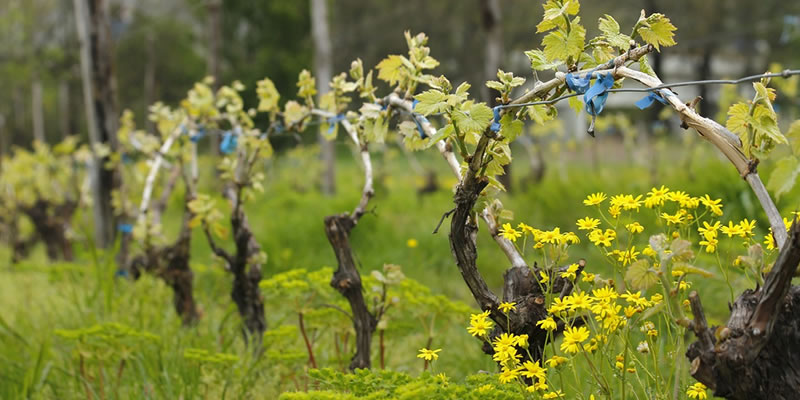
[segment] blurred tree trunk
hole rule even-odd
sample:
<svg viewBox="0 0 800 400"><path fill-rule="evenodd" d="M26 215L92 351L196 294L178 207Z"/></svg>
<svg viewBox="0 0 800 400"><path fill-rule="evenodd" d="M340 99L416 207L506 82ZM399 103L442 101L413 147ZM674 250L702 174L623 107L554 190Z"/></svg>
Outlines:
<svg viewBox="0 0 800 400"><path fill-rule="evenodd" d="M25 117L26 111L23 91L19 86L15 86L13 90L13 117L14 121L13 125L13 129L11 137L27 137ZM13 138L12 143L13 145Z"/></svg>
<svg viewBox="0 0 800 400"><path fill-rule="evenodd" d="M2 158L8 151L8 136L6 128L6 119L4 114L0 113L0 167L2 164Z"/></svg>
<svg viewBox="0 0 800 400"><path fill-rule="evenodd" d="M155 80L156 70L155 39L153 31L149 31L146 35L147 46L146 51L146 61L144 73L144 115L148 115L149 106L155 102ZM146 118L146 128L148 132L155 132L155 124L150 118Z"/></svg>
<svg viewBox="0 0 800 400"><path fill-rule="evenodd" d="M329 83L332 78L332 48L327 17L327 0L311 0L311 17L312 35L314 50L314 73L316 80L318 99L329 91ZM335 162L334 141L327 139L320 133L318 137L321 150L321 156L323 163L322 192L327 195L332 195L336 192L335 173Z"/></svg>
<svg viewBox="0 0 800 400"><path fill-rule="evenodd" d="M76 21L81 47L81 71L87 118L87 126L91 143L109 146L112 151L117 147L116 133L117 117L115 101L115 85L113 79L113 59L108 6L105 0L74 0ZM95 235L97 246L105 248L112 244L115 236L114 219L111 203L111 193L119 184L119 178L114 170L103 168L109 157L95 157L93 164L93 180Z"/></svg>
<svg viewBox="0 0 800 400"><path fill-rule="evenodd" d="M59 80L58 91L58 106L59 128L62 139L65 138L73 133L71 127L70 100L70 92L69 81L66 77Z"/></svg>
<svg viewBox="0 0 800 400"><path fill-rule="evenodd" d="M209 0L206 2L207 12L207 29L208 39L207 68L206 75L214 78L214 82L212 86L215 90L219 87L220 73L220 57L219 57L221 37L221 18L222 0ZM209 140L212 154L219 155L219 147L220 139L218 135L211 135Z"/></svg>
<svg viewBox="0 0 800 400"><path fill-rule="evenodd" d="M479 3L481 15L482 27L486 35L486 41L484 61L484 81L493 80L497 80L497 72L500 67L503 49L501 15L500 0L479 0ZM499 94L497 91L487 88L481 81L481 93L486 102L491 106L496 106L498 103L496 99ZM511 164L507 164L504 168L504 174L498 177L500 182L504 185L507 191L511 193L512 187L512 175Z"/></svg>
<svg viewBox="0 0 800 400"><path fill-rule="evenodd" d="M44 123L44 115L42 95L42 83L38 72L34 72L31 92L31 100L32 122L34 139L42 143L46 143Z"/></svg>

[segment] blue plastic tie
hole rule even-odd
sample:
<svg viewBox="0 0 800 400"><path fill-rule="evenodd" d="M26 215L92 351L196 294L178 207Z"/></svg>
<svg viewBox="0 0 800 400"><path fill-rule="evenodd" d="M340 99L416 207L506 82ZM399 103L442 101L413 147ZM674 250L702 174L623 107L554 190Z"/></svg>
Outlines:
<svg viewBox="0 0 800 400"><path fill-rule="evenodd" d="M655 92L650 92L647 96L637 101L635 104L641 111L649 107L656 101L660 102L662 104L667 105L668 103L659 93Z"/></svg>
<svg viewBox="0 0 800 400"><path fill-rule="evenodd" d="M412 118L414 121L417 127L417 129L422 139L426 139L428 137L422 125L422 122L430 124L426 117L420 114L416 113L412 113Z"/></svg>
<svg viewBox="0 0 800 400"><path fill-rule="evenodd" d="M114 277L117 278L127 278L129 277L129 273L127 270L123 269L119 269L115 272Z"/></svg>
<svg viewBox="0 0 800 400"><path fill-rule="evenodd" d="M414 110L416 106L419 102L419 100L415 99L412 101L412 105L411 109Z"/></svg>
<svg viewBox="0 0 800 400"><path fill-rule="evenodd" d="M589 88L591 80L593 74L599 67L599 66L587 72L585 76L582 78L573 74L574 73L568 73L565 77L565 82L570 90L579 94L584 94Z"/></svg>
<svg viewBox="0 0 800 400"><path fill-rule="evenodd" d="M335 127L337 123L345 119L345 115L343 114L337 114L336 116L328 118L327 123L329 124L328 133L328 134L332 134Z"/></svg>
<svg viewBox="0 0 800 400"><path fill-rule="evenodd" d="M198 143L206 134L206 130L205 130L204 126L200 125L197 130L195 134L190 136L190 141L194 143Z"/></svg>
<svg viewBox="0 0 800 400"><path fill-rule="evenodd" d="M133 225L129 223L120 223L118 226L118 230L123 233L127 234L132 233L133 227Z"/></svg>
<svg viewBox="0 0 800 400"><path fill-rule="evenodd" d="M502 107L500 106L495 106L493 109L493 121L490 127L490 130L494 132L499 132L501 128L500 119L500 111Z"/></svg>
<svg viewBox="0 0 800 400"><path fill-rule="evenodd" d="M605 103L608 97L608 92L606 91L614 85L614 78L611 73L607 73L598 77L595 82L584 95L584 101L586 105L586 109L589 114L593 116L596 116L602 112Z"/></svg>
<svg viewBox="0 0 800 400"><path fill-rule="evenodd" d="M224 154L229 154L236 150L237 144L237 136L231 131L225 131L224 134L223 139L220 144L220 151Z"/></svg>

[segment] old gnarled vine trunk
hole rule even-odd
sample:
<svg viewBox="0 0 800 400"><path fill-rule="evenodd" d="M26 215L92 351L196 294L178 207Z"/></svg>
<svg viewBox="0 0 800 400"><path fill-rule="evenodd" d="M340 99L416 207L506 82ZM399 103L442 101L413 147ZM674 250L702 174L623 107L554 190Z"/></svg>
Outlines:
<svg viewBox="0 0 800 400"><path fill-rule="evenodd" d="M349 235L356 223L350 215L345 213L325 217L325 229L326 235L335 253L338 263L338 268L335 272L330 283L338 291L348 300L352 313L353 324L356 334L356 352L350 363L350 369L371 368L371 346L372 336L377 326L377 321L374 315L369 312L363 295L360 275L356 267L351 246L349 240Z"/></svg>
<svg viewBox="0 0 800 400"><path fill-rule="evenodd" d="M173 291L173 302L175 310L181 318L184 326L192 325L199 319L200 314L193 295L193 273L189 264L190 257L191 231L189 224L191 212L186 208L181 231L177 240L171 245L155 248L137 256L131 260L129 269L136 280L142 272L148 272L162 279Z"/></svg>
<svg viewBox="0 0 800 400"><path fill-rule="evenodd" d="M690 325L698 340L689 346L686 355L691 362L691 375L714 391L714 395L733 400L766 399L779 400L797 399L800 394L800 352L800 286L791 286L791 280L800 262L800 223L795 221L792 231L771 271L766 276L764 286L743 292L731 306L731 314L725 326L720 328L707 326L699 296L694 291L689 297L695 319Z"/></svg>

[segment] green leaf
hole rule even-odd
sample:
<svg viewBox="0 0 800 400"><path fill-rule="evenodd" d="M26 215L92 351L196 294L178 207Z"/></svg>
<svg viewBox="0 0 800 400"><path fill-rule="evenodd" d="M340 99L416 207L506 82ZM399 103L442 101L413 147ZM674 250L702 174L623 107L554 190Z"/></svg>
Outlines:
<svg viewBox="0 0 800 400"><path fill-rule="evenodd" d="M755 108L751 120L751 124L757 132L756 137L756 143L759 143L764 138L759 136L765 135L776 143L782 144L786 144L787 140L780 131L776 119L775 113L770 109L771 105L767 106L759 103Z"/></svg>
<svg viewBox="0 0 800 400"><path fill-rule="evenodd" d="M394 85L400 81L406 74L403 68L403 62L405 57L398 55L390 55L381 61L376 67L379 71L378 78L389 83L390 85Z"/></svg>
<svg viewBox="0 0 800 400"><path fill-rule="evenodd" d="M629 282L632 288L638 290L645 290L651 287L659 281L659 278L656 272L650 268L649 261L646 259L641 259L636 261L629 266L624 279Z"/></svg>
<svg viewBox="0 0 800 400"><path fill-rule="evenodd" d="M646 54L639 59L639 67L640 71L654 77L656 77L656 73L650 65Z"/></svg>
<svg viewBox="0 0 800 400"><path fill-rule="evenodd" d="M549 0L543 5L544 11L543 21L537 25L537 33L543 32L558 26L562 26L566 23L561 16L570 15L576 15L580 9L580 5L578 0L569 0L565 1L561 4L554 0Z"/></svg>
<svg viewBox="0 0 800 400"><path fill-rule="evenodd" d="M379 116L375 119L366 119L364 122L364 131L368 142L371 143L383 144L385 142L385 138L388 132L388 121L384 121L383 116Z"/></svg>
<svg viewBox="0 0 800 400"><path fill-rule="evenodd" d="M416 95L415 99L419 101L415 108L415 111L426 116L431 114L445 111L447 107L446 101L447 99L447 95L438 90L432 89Z"/></svg>
<svg viewBox="0 0 800 400"><path fill-rule="evenodd" d="M266 78L257 82L257 95L259 99L258 111L268 112L277 110L278 102L280 96L273 82L270 79Z"/></svg>
<svg viewBox="0 0 800 400"><path fill-rule="evenodd" d="M740 138L747 134L747 128L749 124L749 106L743 102L739 102L729 107L728 112L728 119L726 122L726 128L732 132L738 134Z"/></svg>
<svg viewBox="0 0 800 400"><path fill-rule="evenodd" d="M691 249L691 242L683 239L675 239L670 245L671 255L671 259L675 262L692 260L694 257L694 253Z"/></svg>
<svg viewBox="0 0 800 400"><path fill-rule="evenodd" d="M566 60L571 56L575 58L579 57L583 50L586 31L581 25L574 23L568 35L565 30L561 29L549 33L541 40L544 47L544 53L549 61L562 60ZM574 22L579 20L577 17Z"/></svg>
<svg viewBox="0 0 800 400"><path fill-rule="evenodd" d="M468 133L480 133L489 126L490 123L493 118L493 113L491 109L483 103L471 104L468 109L463 111L457 110L453 112L453 117L460 131L465 134Z"/></svg>
<svg viewBox="0 0 800 400"><path fill-rule="evenodd" d="M637 32L645 42L652 45L659 51L661 45L668 47L676 44L673 38L676 27L672 25L669 19L662 14L656 13L651 15L645 20L637 30Z"/></svg>
<svg viewBox="0 0 800 400"><path fill-rule="evenodd" d="M538 71L554 69L563 63L559 61L552 62L548 61L547 57L542 50L537 49L535 50L530 50L525 52L526 56L530 59L531 63L531 68Z"/></svg>
<svg viewBox="0 0 800 400"><path fill-rule="evenodd" d="M625 34L620 33L620 26L614 18L607 14L599 19L599 29L604 33L605 39L610 45L624 51L628 49L630 46L631 37Z"/></svg>
<svg viewBox="0 0 800 400"><path fill-rule="evenodd" d="M523 122L513 117L513 113L507 113L500 119L501 127L500 134L506 138L508 142L514 141L519 135L522 131L524 125Z"/></svg>
<svg viewBox="0 0 800 400"><path fill-rule="evenodd" d="M495 90L499 92L502 92L505 87L506 86L502 83L497 81L486 81L486 86L491 89Z"/></svg>
<svg viewBox="0 0 800 400"><path fill-rule="evenodd" d="M800 120L795 120L790 126L785 136L787 137L791 145L792 151L795 156L800 156Z"/></svg>
<svg viewBox="0 0 800 400"><path fill-rule="evenodd" d="M767 183L767 188L775 194L776 198L780 198L781 195L790 191L794 186L800 174L800 160L796 157L792 156L780 159L776 164L775 168L772 172Z"/></svg>
<svg viewBox="0 0 800 400"><path fill-rule="evenodd" d="M592 56L597 63L604 63L611 60L615 57L613 53L613 48L607 45L603 44L598 44L594 46L593 45Z"/></svg>
<svg viewBox="0 0 800 400"><path fill-rule="evenodd" d="M430 137L428 142L425 146L426 149L431 147L435 145L436 143L449 137L454 133L454 129L453 125L449 124L444 127L439 129L434 135Z"/></svg>
<svg viewBox="0 0 800 400"><path fill-rule="evenodd" d="M298 79L297 85L298 89L298 96L302 98L311 98L317 93L316 88L316 81L309 71L304 69L300 73Z"/></svg>
<svg viewBox="0 0 800 400"><path fill-rule="evenodd" d="M696 267L685 262L678 262L673 265L672 271L679 271L685 274L695 274L700 275L706 278L710 278L713 277L713 273L704 269Z"/></svg>
<svg viewBox="0 0 800 400"><path fill-rule="evenodd" d="M554 119L554 113L555 109L549 105L538 104L540 105L527 106L527 112L528 116L537 124L541 125L550 120Z"/></svg>

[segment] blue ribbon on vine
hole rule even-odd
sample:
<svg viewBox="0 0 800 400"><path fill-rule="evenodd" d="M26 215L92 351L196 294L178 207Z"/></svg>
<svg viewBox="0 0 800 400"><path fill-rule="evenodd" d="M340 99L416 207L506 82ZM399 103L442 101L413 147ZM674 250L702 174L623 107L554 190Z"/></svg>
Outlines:
<svg viewBox="0 0 800 400"><path fill-rule="evenodd" d="M337 114L336 116L328 118L327 123L329 124L328 133L328 134L332 134L335 127L337 123L345 119L345 115L343 114Z"/></svg>
<svg viewBox="0 0 800 400"><path fill-rule="evenodd" d="M598 66L593 69L587 72L585 76L582 78L573 74L574 73L568 73L565 77L565 82L569 89L576 93L580 94L584 94L589 89L591 80L593 73L600 67Z"/></svg>
<svg viewBox="0 0 800 400"><path fill-rule="evenodd" d="M649 107L656 101L660 102L662 104L667 105L668 103L665 98L663 98L658 92L652 91L645 97L637 101L635 104L641 111Z"/></svg>
<svg viewBox="0 0 800 400"><path fill-rule="evenodd" d="M428 137L421 123L425 123L429 124L429 122L426 117L420 114L416 113L412 113L411 115L417 127L417 129L422 139L426 139Z"/></svg>
<svg viewBox="0 0 800 400"><path fill-rule="evenodd" d="M206 130L204 126L200 125L194 134L190 136L190 141L194 143L198 143L206 134Z"/></svg>
<svg viewBox="0 0 800 400"><path fill-rule="evenodd" d="M237 136L233 132L229 130L224 132L223 139L220 144L220 151L224 154L229 154L236 150L237 144Z"/></svg>
<svg viewBox="0 0 800 400"><path fill-rule="evenodd" d="M128 234L132 233L133 227L133 225L129 223L121 223L118 225L118 229L121 233Z"/></svg>
<svg viewBox="0 0 800 400"><path fill-rule="evenodd" d="M614 82L613 74L609 73L599 75L595 82L584 95L584 100L587 112L592 116L592 121L588 131L590 136L594 137L594 127L596 118L602 111L608 96L608 90L613 86Z"/></svg>
<svg viewBox="0 0 800 400"><path fill-rule="evenodd" d="M500 110L504 107L500 106L496 106L494 107L493 108L493 121L491 125L490 126L490 130L493 132L499 132L501 128L500 119Z"/></svg>

